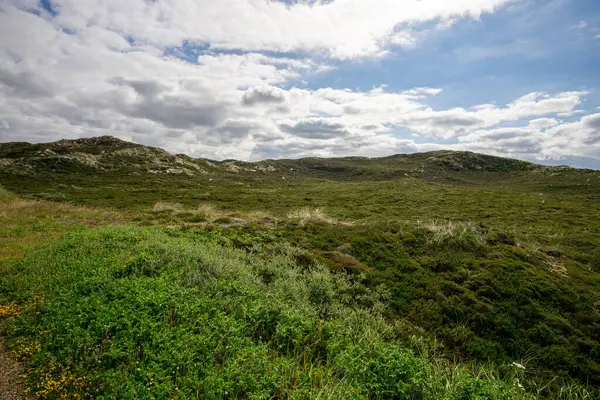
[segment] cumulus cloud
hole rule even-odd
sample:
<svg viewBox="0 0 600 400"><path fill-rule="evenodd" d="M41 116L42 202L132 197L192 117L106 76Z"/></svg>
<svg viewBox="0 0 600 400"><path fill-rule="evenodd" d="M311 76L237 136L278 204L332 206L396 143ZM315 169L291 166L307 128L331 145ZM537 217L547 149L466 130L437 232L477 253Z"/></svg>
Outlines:
<svg viewBox="0 0 600 400"><path fill-rule="evenodd" d="M558 120L554 118L538 118L540 119L536 119L530 120L528 126L533 129L538 130L543 130L547 128L553 127L559 124Z"/></svg>
<svg viewBox="0 0 600 400"><path fill-rule="evenodd" d="M383 85L365 91L325 87L310 89L304 87L301 80L333 70L331 58L378 57L392 46L418 46L419 32L412 31L419 22L432 21L446 29L456 18L476 18L508 4L509 0L415 1L408 4L390 0L380 0L377 8L368 0L284 3L246 0L206 1L125 1L58 0L51 2L55 15L39 8L39 2L6 1L0 7L0 141L44 141L109 134L187 154L218 159L350 155L377 155L451 148L530 158L578 155L600 158L600 114L577 115L588 92L528 93L506 104L475 104L471 107L434 108L431 99L444 94L439 87L419 87L394 91ZM228 53L218 49L235 49Z"/></svg>
<svg viewBox="0 0 600 400"><path fill-rule="evenodd" d="M466 149L500 155L504 155L534 159L561 159L565 157L579 157L600 158L600 114L593 114L582 117L579 121L561 123L554 119L541 119L533 120L525 127L512 127L478 130L459 138L460 144L455 147L461 149Z"/></svg>
<svg viewBox="0 0 600 400"><path fill-rule="evenodd" d="M509 104L506 111L520 117L543 115L554 113L565 113L572 112L576 106L581 103L581 97L589 93L584 91L573 91L560 93L556 95L551 95L547 93L535 92L526 95Z"/></svg>
<svg viewBox="0 0 600 400"><path fill-rule="evenodd" d="M271 104L280 104L285 103L286 99L285 91L275 87L266 86L268 87L258 87L247 90L242 97L242 101L244 105L251 106L258 104L264 103Z"/></svg>
<svg viewBox="0 0 600 400"><path fill-rule="evenodd" d="M289 52L294 51L321 51L332 57L343 59L383 54L388 46L414 47L419 37L412 28L415 24L432 21L441 27L450 26L450 22L460 18L480 18L483 14L491 13L508 4L523 0L465 0L457 1L435 0L409 0L400 2L396 0L363 0L305 1L290 3L279 1L233 0L218 1L202 0L145 1L141 0L107 0L100 2L93 0L54 0L51 4L58 13L56 23L60 28L72 31L83 31L92 26L130 38L139 43L161 47L176 46L184 40L191 40L207 44L213 49L228 50ZM33 8L32 4L23 4L21 8Z"/></svg>
<svg viewBox="0 0 600 400"><path fill-rule="evenodd" d="M600 114L594 114L582 118L583 123L586 127L596 131L600 131Z"/></svg>
<svg viewBox="0 0 600 400"><path fill-rule="evenodd" d="M537 154L541 149L541 138L538 131L528 128L498 128L494 129L476 131L459 139L463 144L463 148L474 151L515 156L526 154Z"/></svg>
<svg viewBox="0 0 600 400"><path fill-rule="evenodd" d="M30 71L11 71L10 69L0 66L0 85L2 85L10 91L14 95L25 98L51 96L53 95L53 86L51 82L47 81L38 75Z"/></svg>
<svg viewBox="0 0 600 400"><path fill-rule="evenodd" d="M422 98L428 95L432 95L434 96L440 94L442 90L438 88L434 88L423 87L419 88L415 88L407 90L401 93L408 96L412 96L416 98Z"/></svg>
<svg viewBox="0 0 600 400"><path fill-rule="evenodd" d="M279 124L279 128L284 132L297 136L312 139L324 139L339 138L348 134L348 131L343 123L323 118L310 118L292 122L283 122Z"/></svg>
<svg viewBox="0 0 600 400"><path fill-rule="evenodd" d="M469 113L463 109L456 109L444 111L435 111L428 109L413 115L409 115L399 124L409 127L413 130L421 133L427 136L436 136L444 138L451 138L472 128L486 125L486 120L480 118L473 113Z"/></svg>
<svg viewBox="0 0 600 400"><path fill-rule="evenodd" d="M132 88L136 93L144 98L152 98L156 96L161 93L166 92L169 88L161 83L150 79L145 80L131 79L130 80L118 77L111 82L117 85L128 86Z"/></svg>

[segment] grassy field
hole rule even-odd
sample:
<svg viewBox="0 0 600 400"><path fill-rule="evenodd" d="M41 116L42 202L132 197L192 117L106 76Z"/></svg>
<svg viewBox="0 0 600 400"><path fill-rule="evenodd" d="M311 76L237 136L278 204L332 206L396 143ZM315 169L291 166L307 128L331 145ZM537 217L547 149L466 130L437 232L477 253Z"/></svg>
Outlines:
<svg viewBox="0 0 600 400"><path fill-rule="evenodd" d="M37 397L172 398L396 398L423 399L598 398L600 381L600 174L589 171L535 168L526 163L495 161L484 171L444 159L428 165L419 159L396 169L393 159L373 164L362 159L281 161L276 172L235 172L192 176L110 171L100 173L56 171L27 175L4 174L0 181L9 191L0 196L1 281L0 299L4 312L3 332L8 344L30 368L26 384ZM426 172L406 173L419 167Z"/></svg>

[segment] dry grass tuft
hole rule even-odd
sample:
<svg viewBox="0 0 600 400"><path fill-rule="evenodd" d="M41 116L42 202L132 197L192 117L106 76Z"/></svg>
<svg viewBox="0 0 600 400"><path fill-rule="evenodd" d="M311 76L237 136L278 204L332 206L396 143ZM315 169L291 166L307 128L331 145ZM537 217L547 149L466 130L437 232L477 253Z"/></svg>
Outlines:
<svg viewBox="0 0 600 400"><path fill-rule="evenodd" d="M273 221L277 220L272 214L266 211L262 211L256 210L258 211L253 211L246 214L245 216L248 220L253 221Z"/></svg>
<svg viewBox="0 0 600 400"><path fill-rule="evenodd" d="M174 203L168 202L158 201L154 206L152 211L155 213L170 212L183 212L184 208L182 204L178 203Z"/></svg>
<svg viewBox="0 0 600 400"><path fill-rule="evenodd" d="M552 257L538 251L537 256L541 258L543 262L547 265L551 273L552 273L560 278L565 279L569 278L569 274L566 265L562 262L560 258Z"/></svg>
<svg viewBox="0 0 600 400"><path fill-rule="evenodd" d="M547 267L550 272L556 276L563 279L569 279L569 274L568 269L563 261L559 251L557 250L558 254L553 254L549 251L545 249L537 243L528 243L525 247L525 249L531 257L535 258L542 264Z"/></svg>
<svg viewBox="0 0 600 400"><path fill-rule="evenodd" d="M195 208L187 208L180 203L174 203L158 201L155 205L152 211L155 213L169 213L172 217L184 219L184 226L190 223L194 226L210 223L219 223L238 226L253 222L262 223L271 223L278 221L271 213L264 211L253 211L245 213L226 211L220 209L212 203L201 203Z"/></svg>
<svg viewBox="0 0 600 400"><path fill-rule="evenodd" d="M302 226L303 225L309 222L318 222L333 223L336 221L331 218L320 208L305 207L293 211L288 214L288 219L298 220Z"/></svg>
<svg viewBox="0 0 600 400"><path fill-rule="evenodd" d="M430 240L430 242L437 244L452 242L458 242L469 243L483 247L486 243L486 239L484 235L473 223L469 222L439 221L434 220L426 223L419 222L419 226L432 233Z"/></svg>
<svg viewBox="0 0 600 400"><path fill-rule="evenodd" d="M224 215L223 212L219 211L216 206L210 203L203 203L198 206L194 212L195 215L204 218L208 220L213 220L221 217Z"/></svg>
<svg viewBox="0 0 600 400"><path fill-rule="evenodd" d="M226 215L224 212L220 211L217 207L210 203L205 203L201 204L194 209L188 209L182 203L177 203L158 201L154 206L152 212L157 213L187 214L209 220L214 220L222 217Z"/></svg>

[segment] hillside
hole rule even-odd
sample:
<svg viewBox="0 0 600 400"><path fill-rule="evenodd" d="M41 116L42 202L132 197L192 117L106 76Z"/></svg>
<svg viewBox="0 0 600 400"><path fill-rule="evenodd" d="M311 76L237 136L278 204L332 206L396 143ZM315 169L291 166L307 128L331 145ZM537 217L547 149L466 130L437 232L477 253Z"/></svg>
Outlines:
<svg viewBox="0 0 600 400"><path fill-rule="evenodd" d="M33 144L20 142L0 144L0 165L6 171L20 175L34 175L40 172L69 173L101 172L108 171L141 171L151 173L180 174L192 175L205 173L197 164L182 156L174 156L161 149L135 144L107 136L95 138L70 140L63 140L51 143Z"/></svg>
<svg viewBox="0 0 600 400"><path fill-rule="evenodd" d="M5 171L25 175L49 171L56 172L74 172L91 170L95 172L112 171L195 175L233 173L276 173L285 175L339 179L346 180L365 178L386 178L423 175L429 177L441 174L464 172L490 172L505 173L542 170L557 171L568 169L567 167L546 167L528 162L468 152L450 151L437 151L377 158L355 157L333 158L308 158L292 160L268 160L257 162L242 162L233 160L219 161L191 158L185 155L173 155L161 149L128 142L109 136L70 140L47 143L33 144L22 142L0 143L0 163Z"/></svg>
<svg viewBox="0 0 600 400"><path fill-rule="evenodd" d="M539 398L574 399L597 398L600 379L600 172L562 167L547 167L520 161L465 152L446 151L375 158L268 160L255 163L196 159L107 137L39 144L0 143L0 183L8 191L0 191L0 317L7 344L28 367L26 385L40 398L58 398L63 395L112 398L127 391L134 398L330 398L488 399Z"/></svg>

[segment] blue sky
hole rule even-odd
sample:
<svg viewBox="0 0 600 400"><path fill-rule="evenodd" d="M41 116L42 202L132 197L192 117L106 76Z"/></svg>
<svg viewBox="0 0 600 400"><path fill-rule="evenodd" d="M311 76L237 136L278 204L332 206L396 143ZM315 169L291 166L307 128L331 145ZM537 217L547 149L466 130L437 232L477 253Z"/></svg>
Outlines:
<svg viewBox="0 0 600 400"><path fill-rule="evenodd" d="M0 141L43 141L108 134L194 156L253 160L265 158L362 155L373 156L442 149L468 150L553 164L566 164L600 169L600 3L596 0L405 0L351 0L281 2L260 0L188 1L105 0L5 0L0 7L0 113Z"/></svg>
<svg viewBox="0 0 600 400"><path fill-rule="evenodd" d="M484 102L508 103L521 94L536 91L553 92L585 89L592 90L600 87L600 38L596 38L600 33L600 3L595 0L559 1L537 0L500 12L483 16L480 21L468 19L459 21L450 29L427 35L419 47L407 50L399 49L389 56L371 61L339 63L340 69L311 80L308 87L315 88L326 86L341 88L360 88L366 91L374 85L387 84L390 90L407 90L413 87L438 87L446 90L435 99L433 106L440 108L459 106L466 107ZM591 107L600 104L600 93L593 93L587 97Z"/></svg>

